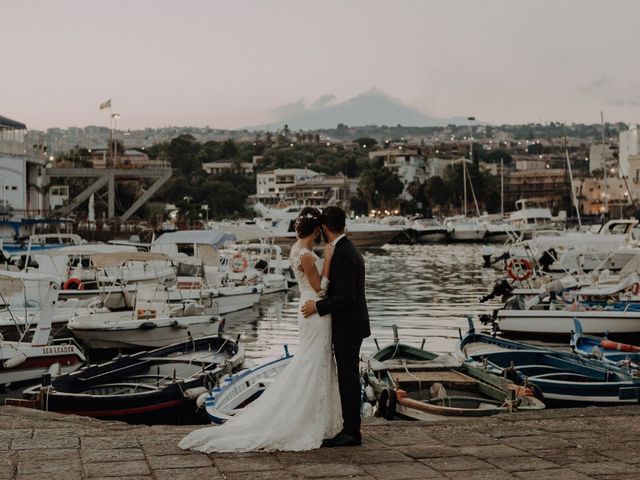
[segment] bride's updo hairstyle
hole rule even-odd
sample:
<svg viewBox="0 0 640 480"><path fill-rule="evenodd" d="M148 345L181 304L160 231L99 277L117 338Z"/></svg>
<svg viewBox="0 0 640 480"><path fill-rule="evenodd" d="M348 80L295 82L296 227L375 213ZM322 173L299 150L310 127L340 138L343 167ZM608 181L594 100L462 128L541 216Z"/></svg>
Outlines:
<svg viewBox="0 0 640 480"><path fill-rule="evenodd" d="M314 233L315 229L321 224L321 213L319 209L312 207L306 207L301 210L299 215L294 224L296 234L298 238L302 238Z"/></svg>

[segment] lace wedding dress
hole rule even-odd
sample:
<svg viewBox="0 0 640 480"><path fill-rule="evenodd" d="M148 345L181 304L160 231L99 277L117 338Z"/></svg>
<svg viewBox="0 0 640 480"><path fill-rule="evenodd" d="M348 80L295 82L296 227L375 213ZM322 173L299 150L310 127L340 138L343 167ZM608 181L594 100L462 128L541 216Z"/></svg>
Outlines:
<svg viewBox="0 0 640 480"><path fill-rule="evenodd" d="M320 317L316 314L305 318L298 312L299 345L292 361L260 397L223 425L208 427L193 431L180 442L179 447L206 452L243 452L260 450L267 451L299 451L320 448L323 439L331 438L342 429L342 417L335 362L332 351L331 338L331 316ZM296 244L291 249L290 260L298 282L300 293L300 305L311 299L315 301L318 297L301 270L301 256L313 254L318 271L322 271L322 260L309 250Z"/></svg>

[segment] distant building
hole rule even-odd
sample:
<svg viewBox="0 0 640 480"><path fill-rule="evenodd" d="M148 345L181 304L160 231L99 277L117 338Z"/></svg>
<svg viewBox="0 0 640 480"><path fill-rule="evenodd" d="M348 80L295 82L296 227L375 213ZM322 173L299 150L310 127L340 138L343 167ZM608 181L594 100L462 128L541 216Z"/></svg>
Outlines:
<svg viewBox="0 0 640 480"><path fill-rule="evenodd" d="M160 160L151 160L145 152L137 149L126 149L123 154L119 154L115 159L114 168L126 169L133 168L166 168L171 166L167 162ZM91 158L94 168L99 169L109 168L111 159L110 153L107 148L101 147L91 149Z"/></svg>
<svg viewBox="0 0 640 480"><path fill-rule="evenodd" d="M507 208L512 208L516 200L531 198L542 198L546 200L552 210L568 210L571 205L571 199L572 195L568 173L566 169L560 169L546 169L532 170L512 171L505 175L504 194L504 200Z"/></svg>
<svg viewBox="0 0 640 480"><path fill-rule="evenodd" d="M266 205L275 205L285 200L285 193L287 189L312 178L320 174L316 172L308 169L277 169L269 171L259 172L256 175L256 193L253 197L255 201L259 201Z"/></svg>
<svg viewBox="0 0 640 480"><path fill-rule="evenodd" d="M372 160L383 158L385 167L398 176L404 185L404 189L401 195L404 199L408 200L412 198L408 191L409 185L413 182L424 183L428 178L424 156L418 150L408 149L400 146L396 149L391 149L375 151L369 153L369 158Z"/></svg>
<svg viewBox="0 0 640 480"><path fill-rule="evenodd" d="M617 215L618 209L623 208L630 204L629 195L624 180L617 177L607 179L605 190L604 178L596 178L591 177L587 178L574 180L574 184L576 189L576 197L578 198L582 213L589 215L599 215L605 212L605 194L608 201L610 215ZM630 189L634 187L631 183Z"/></svg>
<svg viewBox="0 0 640 480"><path fill-rule="evenodd" d="M43 180L46 158L43 151L25 143L25 136L27 129L25 124L0 116L0 212L4 217L17 220L38 217L42 215L44 205Z"/></svg>
<svg viewBox="0 0 640 480"><path fill-rule="evenodd" d="M619 160L621 173L623 176L627 176L631 175L629 161L629 157L633 155L640 155L640 129L636 126L628 130L622 131L619 134Z"/></svg>
<svg viewBox="0 0 640 480"><path fill-rule="evenodd" d="M601 170L605 168L605 163L609 168L614 160L614 150L608 145L596 144L592 144L589 149L589 173L593 172L597 170Z"/></svg>
<svg viewBox="0 0 640 480"><path fill-rule="evenodd" d="M426 173L428 178L435 176L443 177L445 175L446 169L451 163L451 160L435 157L431 157L426 160Z"/></svg>
<svg viewBox="0 0 640 480"><path fill-rule="evenodd" d="M254 164L250 162L241 162L238 164L232 160L218 160L218 161L202 163L202 167L205 172L211 175L221 174L226 172L239 173L246 175L252 174L254 170Z"/></svg>
<svg viewBox="0 0 640 480"><path fill-rule="evenodd" d="M295 185L286 188L284 198L287 203L293 205L323 207L330 205L340 206L348 211L350 208L350 201L357 193L358 179L350 179L342 175L334 176L320 174L305 180L301 181Z"/></svg>
<svg viewBox="0 0 640 480"><path fill-rule="evenodd" d="M518 171L544 170L546 167L547 161L538 157L533 158L529 157L521 157L515 159L515 169Z"/></svg>

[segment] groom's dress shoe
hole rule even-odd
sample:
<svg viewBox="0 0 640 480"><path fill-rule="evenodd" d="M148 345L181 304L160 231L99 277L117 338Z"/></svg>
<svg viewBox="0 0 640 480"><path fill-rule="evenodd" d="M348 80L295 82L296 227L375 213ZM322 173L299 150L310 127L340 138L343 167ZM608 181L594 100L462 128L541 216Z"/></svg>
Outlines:
<svg viewBox="0 0 640 480"><path fill-rule="evenodd" d="M357 446L361 445L361 435L353 436L342 432L332 438L324 440L322 444L323 447L329 447L331 448L336 447Z"/></svg>

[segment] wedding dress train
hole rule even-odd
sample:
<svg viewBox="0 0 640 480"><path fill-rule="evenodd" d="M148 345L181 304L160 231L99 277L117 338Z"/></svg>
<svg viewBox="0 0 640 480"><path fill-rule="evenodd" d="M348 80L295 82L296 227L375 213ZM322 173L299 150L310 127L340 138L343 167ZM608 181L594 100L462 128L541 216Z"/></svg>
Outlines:
<svg viewBox="0 0 640 480"><path fill-rule="evenodd" d="M316 314L305 318L298 312L299 344L293 359L261 396L223 425L207 427L193 431L179 443L179 447L208 453L215 452L282 451L299 451L319 448L323 440L337 434L342 429L342 417L335 362L332 351L331 336L331 319L329 315L322 317ZM290 259L300 290L300 306L309 299L318 300L317 294L310 285L300 267L302 254L314 255L316 267L322 271L322 260L307 249L296 244L292 248Z"/></svg>

